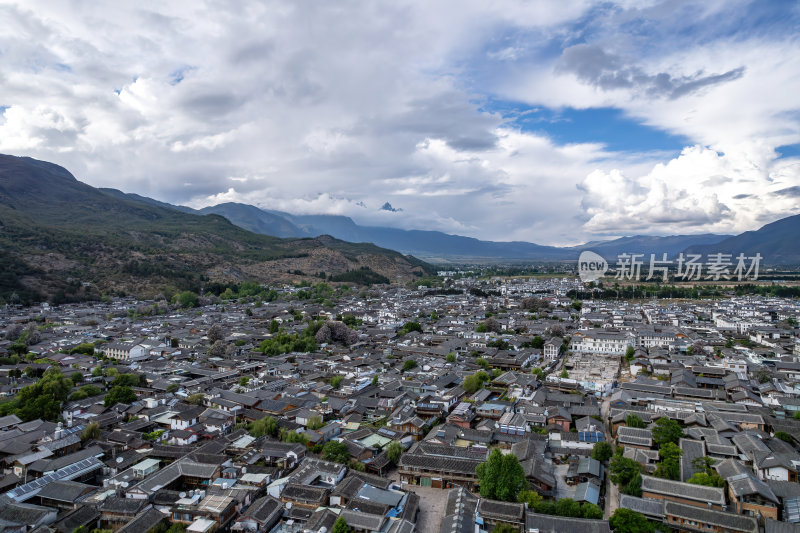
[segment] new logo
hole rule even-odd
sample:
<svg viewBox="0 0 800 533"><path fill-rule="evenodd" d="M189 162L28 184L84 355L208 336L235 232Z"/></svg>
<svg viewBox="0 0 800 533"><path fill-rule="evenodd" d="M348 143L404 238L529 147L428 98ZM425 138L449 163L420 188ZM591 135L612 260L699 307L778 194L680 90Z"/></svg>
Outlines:
<svg viewBox="0 0 800 533"><path fill-rule="evenodd" d="M579 255L578 266L578 271L580 279L584 282L598 281L607 271L609 267L605 259L596 253L589 251L584 251Z"/></svg>

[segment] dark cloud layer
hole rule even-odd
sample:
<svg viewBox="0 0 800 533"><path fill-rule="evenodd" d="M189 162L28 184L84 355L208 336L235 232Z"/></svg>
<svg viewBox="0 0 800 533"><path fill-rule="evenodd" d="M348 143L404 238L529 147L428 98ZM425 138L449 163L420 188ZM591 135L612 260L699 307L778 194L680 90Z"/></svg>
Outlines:
<svg viewBox="0 0 800 533"><path fill-rule="evenodd" d="M629 89L656 97L663 97L673 99L694 93L704 88L742 78L746 67L739 67L720 74L706 75L702 72L684 76L676 76L666 73L647 74L643 68L627 62L622 57L608 53L598 45L580 44L569 47L563 51L559 67L563 71L572 72L582 80L604 90Z"/></svg>

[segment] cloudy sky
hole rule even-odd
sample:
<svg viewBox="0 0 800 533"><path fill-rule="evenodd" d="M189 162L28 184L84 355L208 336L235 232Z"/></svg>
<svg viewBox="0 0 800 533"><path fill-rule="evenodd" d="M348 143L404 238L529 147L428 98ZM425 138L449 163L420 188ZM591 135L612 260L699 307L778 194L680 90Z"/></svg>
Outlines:
<svg viewBox="0 0 800 533"><path fill-rule="evenodd" d="M35 157L63 164L82 181L197 207L233 200L298 213L348 214L359 223L438 230L495 240L526 240L547 244L573 244L608 235L742 232L800 211L800 6L793 0L606 1L335 1L239 1L102 2L26 0L0 3L0 152ZM395 210L379 209L388 201Z"/></svg>

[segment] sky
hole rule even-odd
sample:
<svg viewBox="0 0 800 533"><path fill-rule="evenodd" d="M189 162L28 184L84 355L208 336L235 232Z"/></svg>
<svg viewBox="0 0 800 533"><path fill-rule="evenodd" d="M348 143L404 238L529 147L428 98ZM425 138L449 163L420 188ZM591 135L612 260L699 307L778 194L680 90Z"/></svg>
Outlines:
<svg viewBox="0 0 800 533"><path fill-rule="evenodd" d="M63 165L82 181L194 207L234 201L301 214L342 214L362 224L442 231L485 239L566 245L615 236L641 234L740 233L800 211L800 2L786 0L614 1L553 0L519 1L424 0L311 2L194 0L162 2L0 1L0 153L29 156Z"/></svg>

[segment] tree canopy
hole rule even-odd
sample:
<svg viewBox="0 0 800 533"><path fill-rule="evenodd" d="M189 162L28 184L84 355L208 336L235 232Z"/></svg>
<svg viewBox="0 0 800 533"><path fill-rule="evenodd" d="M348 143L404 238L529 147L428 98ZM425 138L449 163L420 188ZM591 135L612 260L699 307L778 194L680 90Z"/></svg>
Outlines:
<svg viewBox="0 0 800 533"><path fill-rule="evenodd" d="M644 515L625 508L618 508L609 519L609 524L612 530L616 533L652 533L654 530L654 525L648 521Z"/></svg>
<svg viewBox="0 0 800 533"><path fill-rule="evenodd" d="M646 425L640 416L635 414L631 413L625 416L625 426L633 428L645 428Z"/></svg>
<svg viewBox="0 0 800 533"><path fill-rule="evenodd" d="M512 454L503 454L498 448L494 448L490 454L487 461L477 466L476 472L480 489L481 497L503 501L516 502L519 494L526 485L525 473L516 456Z"/></svg>
<svg viewBox="0 0 800 533"><path fill-rule="evenodd" d="M334 523L332 530L332 533L350 533L351 529L343 517L339 516Z"/></svg>
<svg viewBox="0 0 800 533"><path fill-rule="evenodd" d="M487 373L482 371L477 372L464 378L463 385L464 390L469 394L471 394L482 388L485 382L489 380L489 377Z"/></svg>
<svg viewBox="0 0 800 533"><path fill-rule="evenodd" d="M137 397L134 391L128 386L114 386L109 391L104 400L104 404L107 408L118 403L129 404L136 401Z"/></svg>
<svg viewBox="0 0 800 533"><path fill-rule="evenodd" d="M271 416L266 416L251 423L248 428L250 435L257 438L266 435L274 437L277 436L279 430L276 419Z"/></svg>
<svg viewBox="0 0 800 533"><path fill-rule="evenodd" d="M672 443L677 444L679 440L684 434L683 430L678 422L670 418L662 417L656 421L652 429L653 442L660 447L667 443Z"/></svg>
<svg viewBox="0 0 800 533"><path fill-rule="evenodd" d="M403 372L411 370L417 367L417 363L414 359L409 359L404 362L403 368Z"/></svg>
<svg viewBox="0 0 800 533"><path fill-rule="evenodd" d="M600 441L595 443L592 450L591 457L597 460L602 462L607 460L611 458L613 454L611 445L607 442L603 441Z"/></svg>
<svg viewBox="0 0 800 533"><path fill-rule="evenodd" d="M620 485L626 485L638 474L640 474L642 466L637 461L623 457L621 453L617 453L611 460L609 468L611 481Z"/></svg>
<svg viewBox="0 0 800 533"><path fill-rule="evenodd" d="M74 384L72 380L64 377L58 368L52 367L45 371L41 378L34 383L23 388L14 399L4 402L0 406L0 416L15 414L24 421L40 419L55 421L61 413L61 404L67 399L68 395Z"/></svg>
<svg viewBox="0 0 800 533"><path fill-rule="evenodd" d="M323 459L328 461L346 464L350 461L351 455L346 444L332 439L323 446L322 455Z"/></svg>
<svg viewBox="0 0 800 533"><path fill-rule="evenodd" d="M659 452L660 461L654 473L656 477L673 480L680 480L680 458L682 454L682 450L675 444L671 442L667 442L660 447Z"/></svg>

